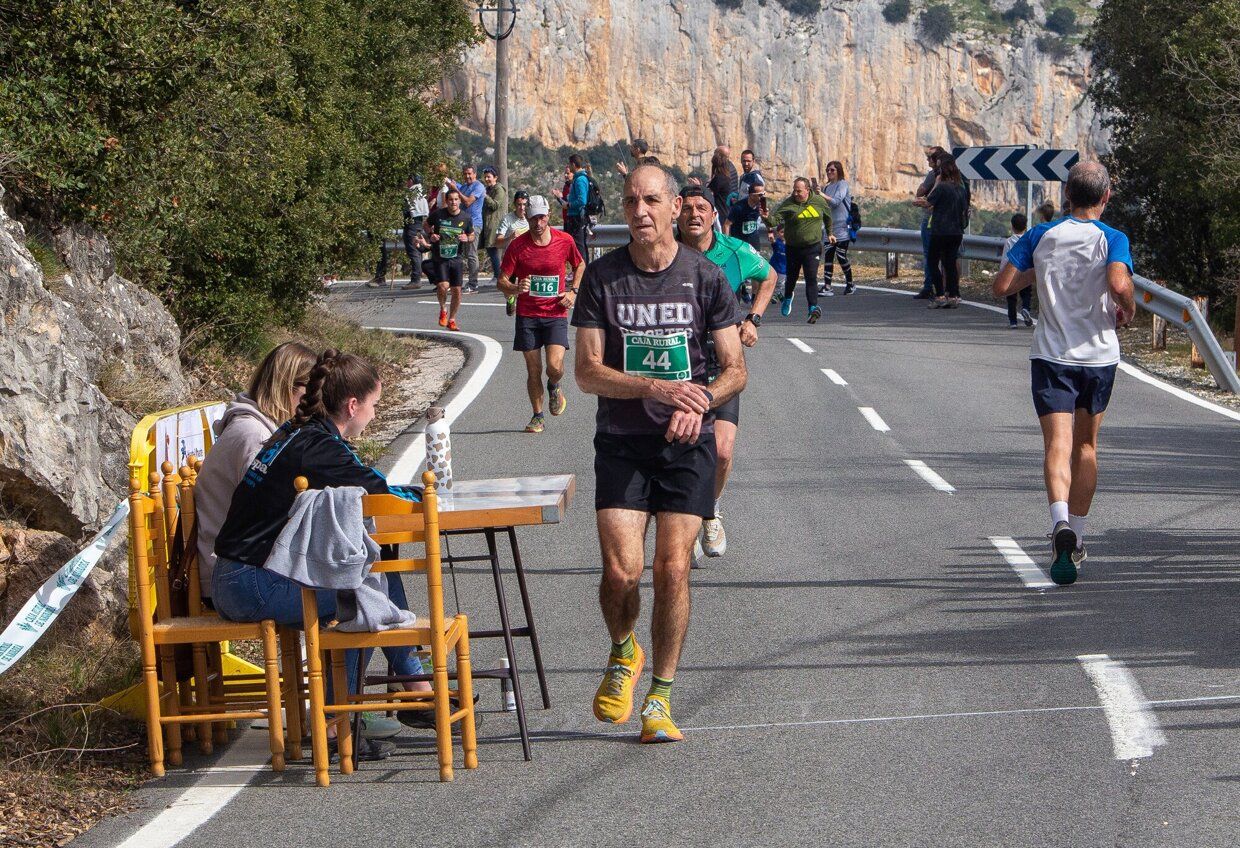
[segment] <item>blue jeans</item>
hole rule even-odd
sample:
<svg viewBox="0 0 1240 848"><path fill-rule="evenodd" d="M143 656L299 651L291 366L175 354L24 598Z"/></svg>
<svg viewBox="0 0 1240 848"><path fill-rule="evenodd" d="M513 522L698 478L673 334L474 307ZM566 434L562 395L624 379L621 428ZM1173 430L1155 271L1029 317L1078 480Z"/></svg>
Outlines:
<svg viewBox="0 0 1240 848"><path fill-rule="evenodd" d="M300 628L304 624L300 585L268 570L219 557L212 578L212 600L216 610L224 619L250 623L272 618L278 625ZM382 649L394 673L400 675L422 673L422 666L411 646L402 646ZM335 590L315 590L321 622L325 623L334 618L336 611ZM402 609L409 609L403 584L396 575L389 575L387 581L389 598ZM357 665L358 650L347 650L345 654L348 692L358 693ZM328 693L332 692L329 680Z"/></svg>
<svg viewBox="0 0 1240 848"><path fill-rule="evenodd" d="M923 253L924 278L922 292L927 293L932 292L934 288L932 270L932 266L930 258L930 232L928 219L923 217L920 229Z"/></svg>

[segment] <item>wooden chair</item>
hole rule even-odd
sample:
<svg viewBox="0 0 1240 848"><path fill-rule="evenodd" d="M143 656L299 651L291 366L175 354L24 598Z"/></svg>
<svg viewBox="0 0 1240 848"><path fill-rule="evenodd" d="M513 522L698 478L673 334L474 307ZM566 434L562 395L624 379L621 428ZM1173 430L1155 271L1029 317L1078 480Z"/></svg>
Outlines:
<svg viewBox="0 0 1240 848"><path fill-rule="evenodd" d="M251 623L228 622L214 616L172 615L168 562L169 546L174 540L178 507L165 502L165 491L175 495L178 478L161 480L159 472L150 473L150 492L142 491L140 462L130 464L129 529L137 589L138 624L146 702L148 746L152 772L157 777L165 775L165 730L167 735L167 763L176 767L182 763L182 725L197 725L200 744L210 744L210 723L264 717L268 719L273 771L282 771L285 765L277 636L274 621ZM263 641L265 696L261 709L226 709L227 705L216 702L206 694L206 673L198 674L198 653L195 649L196 700L180 697L174 651L177 645L203 645L241 639L254 639ZM163 673L164 689L161 693L157 664ZM154 576L154 606L152 602L152 565Z"/></svg>
<svg viewBox="0 0 1240 848"><path fill-rule="evenodd" d="M429 617L419 617L414 627L377 632L343 632L320 624L315 590L303 589L302 597L308 664L312 750L317 784L329 786L327 723L336 725L341 773L350 774L353 770L352 713L375 710L434 709L440 781L453 780L452 724L460 720L465 769L477 768L476 738L467 616L459 613L446 621L444 614L438 509L434 474L423 474L425 489L420 505L392 495L368 495L363 497L364 516L399 516L401 526L371 536L379 545L422 543L424 558L376 561L373 572L421 572L426 576ZM347 693L344 650L430 644L433 673L432 692ZM323 653L330 653L333 672L333 704L326 704L323 664ZM457 690L450 689L447 663L448 653L454 649L457 657ZM294 481L299 494L308 488L308 480L301 476ZM453 696L461 706L454 713L449 704Z"/></svg>

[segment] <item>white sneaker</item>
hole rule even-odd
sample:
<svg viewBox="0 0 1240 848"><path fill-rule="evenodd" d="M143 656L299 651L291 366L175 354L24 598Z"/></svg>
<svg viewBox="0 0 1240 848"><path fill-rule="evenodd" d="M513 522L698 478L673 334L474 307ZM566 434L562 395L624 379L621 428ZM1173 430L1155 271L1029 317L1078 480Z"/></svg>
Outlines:
<svg viewBox="0 0 1240 848"><path fill-rule="evenodd" d="M695 541L691 557L691 561L690 565L691 569L697 569L701 567L701 561L705 556L702 545L700 535Z"/></svg>
<svg viewBox="0 0 1240 848"><path fill-rule="evenodd" d="M716 516L703 522L702 539L701 546L707 557L720 557L726 552L727 542L726 535L720 516Z"/></svg>

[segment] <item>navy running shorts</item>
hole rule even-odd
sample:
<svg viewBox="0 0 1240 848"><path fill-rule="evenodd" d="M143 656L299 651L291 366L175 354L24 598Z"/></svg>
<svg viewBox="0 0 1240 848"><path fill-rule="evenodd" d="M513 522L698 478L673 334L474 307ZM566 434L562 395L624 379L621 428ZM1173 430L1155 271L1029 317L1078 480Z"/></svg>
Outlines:
<svg viewBox="0 0 1240 848"><path fill-rule="evenodd" d="M555 318L531 317L517 315L516 320L513 350L522 352L537 350L549 345L558 345L568 349L569 345L567 317Z"/></svg>
<svg viewBox="0 0 1240 848"><path fill-rule="evenodd" d="M1071 413L1080 408L1092 415L1100 414L1107 409L1113 386L1117 365L1095 366L1071 365L1040 359L1031 359L1031 377L1033 401L1038 417L1053 413Z"/></svg>
<svg viewBox="0 0 1240 848"><path fill-rule="evenodd" d="M695 444L668 443L663 435L620 435L599 433L594 437L596 486L595 499L596 510L619 508L651 513L670 512L712 518L716 512L714 490L717 458L713 433L702 434Z"/></svg>

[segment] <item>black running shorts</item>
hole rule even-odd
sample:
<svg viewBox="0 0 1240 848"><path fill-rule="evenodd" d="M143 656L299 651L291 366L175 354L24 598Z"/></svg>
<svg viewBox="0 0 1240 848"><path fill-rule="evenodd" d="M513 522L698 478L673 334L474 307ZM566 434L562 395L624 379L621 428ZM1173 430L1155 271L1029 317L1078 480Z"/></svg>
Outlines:
<svg viewBox="0 0 1240 848"><path fill-rule="evenodd" d="M463 278L463 264L459 258L455 260L436 260L433 265L434 283L437 284L446 281L450 287L461 287Z"/></svg>
<svg viewBox="0 0 1240 848"><path fill-rule="evenodd" d="M513 350L522 352L538 350L549 345L557 345L569 349L568 329L568 321L567 317L555 318L531 317L518 315L516 318Z"/></svg>
<svg viewBox="0 0 1240 848"><path fill-rule="evenodd" d="M596 510L615 508L635 510L649 513L672 512L711 518L715 513L714 491L716 468L716 453L713 433L703 434L695 444L668 443L662 435L619 435L600 433L595 436Z"/></svg>
<svg viewBox="0 0 1240 848"><path fill-rule="evenodd" d="M739 393L734 397L715 409L714 413L716 421L725 421L739 427L740 399Z"/></svg>

